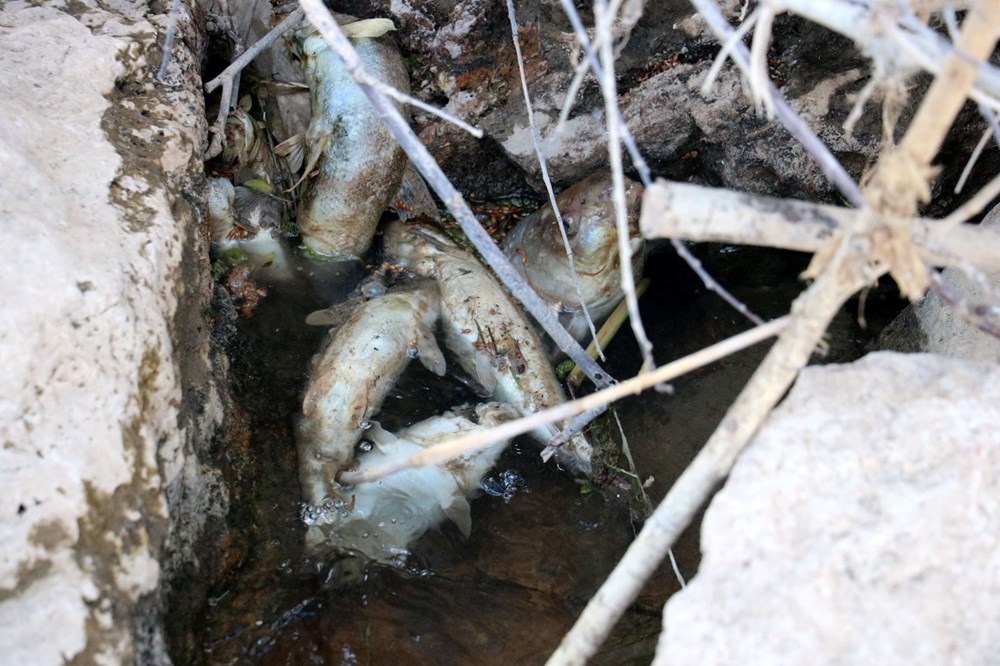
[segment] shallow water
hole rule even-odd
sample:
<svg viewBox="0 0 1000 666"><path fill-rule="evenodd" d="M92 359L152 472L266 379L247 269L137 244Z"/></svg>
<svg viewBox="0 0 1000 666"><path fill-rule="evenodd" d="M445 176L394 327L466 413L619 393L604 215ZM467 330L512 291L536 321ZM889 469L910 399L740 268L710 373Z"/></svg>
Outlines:
<svg viewBox="0 0 1000 666"><path fill-rule="evenodd" d="M299 495L291 420L298 408L308 360L320 345L326 330L304 326L305 314L344 297L365 274L358 266L345 266L328 280L303 279L288 287L273 286L252 316L239 322L239 340L231 350L235 398L245 412L249 449L258 461L241 480L247 490L234 498L233 521L242 526L241 538L219 546L222 569L203 608L172 610L191 614L187 635L174 637L176 663L236 664L525 663L543 663L630 543L634 534L623 499L612 493L589 492L553 466L541 464L534 443L522 437L504 454L495 473L513 469L525 480L526 489L509 499L485 495L473 502L473 530L468 542L450 524L428 534L414 547L408 571L371 565L361 586L337 590L328 584L335 562L305 557L301 545L304 530L298 520ZM654 477L649 494L659 499L701 446L768 348L762 344L676 381L673 396L650 392L620 402L617 410L641 475ZM670 251L655 254L646 265L652 284L642 302L643 317L661 364L750 327L743 318L702 287ZM802 286L794 277L805 265L798 255L706 246L702 258L726 283L741 283L737 294L764 318L782 315ZM379 420L391 431L477 397L450 362L448 377L439 379L414 362L384 406ZM648 663L655 647L663 602L680 586L665 564L617 628L595 663ZM608 349L608 370L621 380L631 375L641 362L626 327ZM846 314L831 346L846 359L868 338ZM674 547L681 571L689 578L697 571L697 524Z"/></svg>

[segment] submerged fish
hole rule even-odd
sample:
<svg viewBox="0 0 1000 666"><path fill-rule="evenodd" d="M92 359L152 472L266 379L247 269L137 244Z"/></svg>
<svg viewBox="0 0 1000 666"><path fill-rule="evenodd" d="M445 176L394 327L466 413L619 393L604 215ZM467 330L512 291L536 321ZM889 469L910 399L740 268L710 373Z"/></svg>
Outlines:
<svg viewBox="0 0 1000 666"><path fill-rule="evenodd" d="M314 357L300 417L296 424L296 439L299 457L300 479L306 503L319 506L335 489L335 477L353 458L355 446L379 410L386 396L412 358L418 358L430 370L441 377L445 371L445 359L433 336L433 328L439 316L439 300L436 287L431 284L404 290L389 292L362 303L328 338L325 347ZM324 323L322 312L310 315L310 323Z"/></svg>
<svg viewBox="0 0 1000 666"><path fill-rule="evenodd" d="M481 480L493 467L509 440L503 440L483 449L467 453L446 463L403 470L380 480L343 488L343 495L320 509L306 510L302 518L310 525L306 545L312 550L331 547L358 552L370 559L391 564L403 564L412 544L429 529L446 520L453 521L467 538L471 530L470 499L479 494ZM358 471L375 468L391 460L407 457L437 443L480 430L485 430L519 416L519 412L509 405L490 402L473 407L464 406L415 424L393 435L376 424L366 433L357 462Z"/></svg>
<svg viewBox="0 0 1000 666"><path fill-rule="evenodd" d="M357 84L353 80L341 60L328 46L322 36L307 29L298 33L302 63L311 98L312 118L305 136L298 135L282 143L278 152L288 156L294 171L304 160L306 164L302 178L305 182L298 206L298 225L304 243L318 254L332 256L356 256L368 249L380 217L399 190L406 162L405 154ZM404 92L409 93L409 77L397 48L389 39L379 38L394 27L387 18L343 24L342 29L351 40L365 68L371 76Z"/></svg>
<svg viewBox="0 0 1000 666"><path fill-rule="evenodd" d="M436 278L441 294L441 312L446 344L457 355L462 366L495 399L509 403L526 415L565 402L565 396L533 328L499 283L475 257L456 246L443 234L428 227L409 227L399 221L390 225L385 234L386 253L417 274ZM559 462L575 472L590 474L591 445L581 434L559 447L547 451L555 454ZM536 429L532 435L548 448L558 430L552 425Z"/></svg>
<svg viewBox="0 0 1000 666"><path fill-rule="evenodd" d="M580 292L575 287L558 221L549 204L522 220L505 239L503 249L514 266L544 299L558 309L561 323L581 343L589 336L589 328L581 304L580 294L596 326L600 324L614 309L623 297L611 174L598 172L584 179L558 195L557 201L573 256ZM639 276L644 262L643 241L638 228L639 207L642 191L639 183L626 179L625 192L633 272Z"/></svg>
<svg viewBox="0 0 1000 666"><path fill-rule="evenodd" d="M241 186L234 187L228 178L208 178L208 210L212 236L213 254L231 264L248 263L255 270L274 280L289 280L294 275L290 263L290 252L285 233L281 230L282 206L281 202L263 193Z"/></svg>

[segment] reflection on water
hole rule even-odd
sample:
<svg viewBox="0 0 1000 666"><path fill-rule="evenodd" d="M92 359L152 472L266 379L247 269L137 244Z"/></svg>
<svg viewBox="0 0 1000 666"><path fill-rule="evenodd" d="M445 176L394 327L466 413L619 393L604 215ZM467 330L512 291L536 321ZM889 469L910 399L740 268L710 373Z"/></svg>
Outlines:
<svg viewBox="0 0 1000 666"><path fill-rule="evenodd" d="M407 571L369 565L361 585L337 590L328 584L338 562L307 558L302 552L303 528L297 519L299 494L291 419L299 405L308 359L319 348L326 331L303 325L306 314L345 297L365 274L358 266L340 266L333 278L302 280L289 287L273 286L252 317L239 323L239 340L231 349L235 399L245 413L251 454L245 478L238 478L231 521L243 526L242 538L215 545L220 566L203 608L171 608L185 615L184 630L171 638L175 663L236 664L472 664L543 663L628 546L633 534L623 498L588 491L551 465L542 465L532 441L520 437L501 459L487 494L472 502L472 534L467 542L450 523L428 533L414 547ZM649 491L657 501L701 446L766 350L766 345L743 352L674 382L674 396L651 392L622 401L617 409L641 474L655 479ZM703 287L671 254L660 253L646 264L652 283L641 307L660 364L750 327ZM805 265L795 254L747 251L722 252L714 249L705 258L728 285L740 279L739 296L766 319L783 314L801 286L794 277ZM449 376L440 379L413 362L378 417L386 429L395 430L477 397L467 379L455 374L459 364L449 359ZM662 604L679 586L665 564L621 622L595 663L649 663L659 630ZM609 370L618 378L628 377L641 365L638 350L626 332L609 347ZM674 547L682 570L688 578L696 572L698 557L696 525ZM860 339L846 316L844 340Z"/></svg>

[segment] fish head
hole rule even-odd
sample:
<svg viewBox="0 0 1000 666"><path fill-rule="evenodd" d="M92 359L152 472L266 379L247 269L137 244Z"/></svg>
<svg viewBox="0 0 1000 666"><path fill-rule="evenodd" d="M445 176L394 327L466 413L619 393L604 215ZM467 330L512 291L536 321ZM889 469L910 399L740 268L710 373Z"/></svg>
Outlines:
<svg viewBox="0 0 1000 666"><path fill-rule="evenodd" d="M595 273L618 266L618 246L613 183L610 174L596 173L582 180L559 195L558 200L564 227L574 253L574 260L580 271L586 273ZM625 191L626 216L631 247L634 253L641 245L642 240L638 226L639 211L642 189L638 183L625 178ZM553 251L565 255L561 234L546 234L544 240L549 243Z"/></svg>
<svg viewBox="0 0 1000 666"><path fill-rule="evenodd" d="M384 246L386 254L405 268L426 275L433 274L436 259L459 250L444 234L428 226L412 226L400 221L389 224L384 233Z"/></svg>

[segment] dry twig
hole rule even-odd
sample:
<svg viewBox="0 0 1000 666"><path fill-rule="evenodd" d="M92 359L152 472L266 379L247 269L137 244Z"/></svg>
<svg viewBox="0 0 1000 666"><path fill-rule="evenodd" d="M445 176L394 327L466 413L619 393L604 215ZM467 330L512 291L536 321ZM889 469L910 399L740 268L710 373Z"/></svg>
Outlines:
<svg viewBox="0 0 1000 666"><path fill-rule="evenodd" d="M218 76L204 85L207 94L222 86L219 113L215 123L211 129L213 136L205 158L210 159L221 153L225 122L233 105L234 82L241 72L247 66L265 49L269 46L279 37L296 25L303 17L302 9L296 9L256 43L247 49Z"/></svg>
<svg viewBox="0 0 1000 666"><path fill-rule="evenodd" d="M470 451L478 450L496 442L529 432L535 428L559 421L640 392L645 389L670 380L776 335L789 324L789 317L784 317L732 337L646 373L586 396L483 431L459 437L423 450L419 453L369 469L362 473L346 472L341 474L341 481L346 484L355 484L375 481L388 475L405 469L441 463Z"/></svg>
<svg viewBox="0 0 1000 666"><path fill-rule="evenodd" d="M613 197L618 235L620 277L621 285L630 314L630 324L643 357L642 372L655 368L651 344L645 331L638 308L638 299L635 292L635 280L632 268L632 251L630 247L624 186L624 176L622 162L620 124L616 121L619 115L614 70L614 56L612 46L612 28L615 17L606 0L595 0L594 5L602 75L599 81L605 104L605 115L608 133L608 143L609 159L612 171Z"/></svg>
<svg viewBox="0 0 1000 666"><path fill-rule="evenodd" d="M605 360L596 329L583 295L575 265L574 254L565 227L548 171L546 158L542 151L539 131L535 122L519 40L519 33L513 0L507 0L507 9L519 72L532 141L552 211L555 216L567 258L570 276L582 310L592 336L593 344L597 345L598 354L601 360Z"/></svg>

